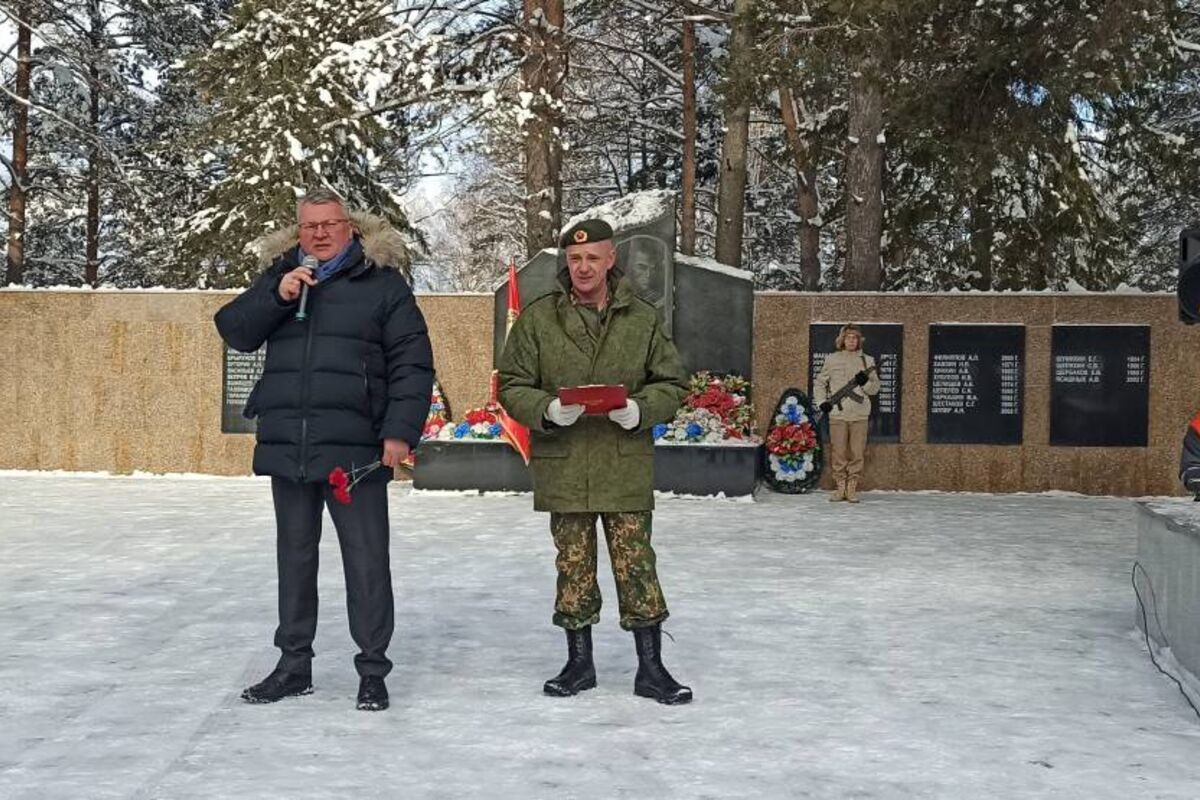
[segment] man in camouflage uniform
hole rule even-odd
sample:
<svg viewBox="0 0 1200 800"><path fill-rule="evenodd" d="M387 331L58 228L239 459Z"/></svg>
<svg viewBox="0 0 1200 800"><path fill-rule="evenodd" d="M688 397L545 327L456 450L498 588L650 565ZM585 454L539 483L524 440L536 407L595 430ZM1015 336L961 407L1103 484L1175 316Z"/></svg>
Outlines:
<svg viewBox="0 0 1200 800"><path fill-rule="evenodd" d="M691 689L676 682L661 662L661 623L669 615L657 576L655 554L650 542L653 501L653 425L671 419L686 395L686 378L676 348L662 331L654 308L638 298L617 268L611 228L601 220L590 220L571 227L562 238L568 267L560 273L559 289L528 303L510 332L500 363L500 399L507 412L531 430L534 510L551 512L550 527L557 550L558 583L553 623L567 630L568 660L562 671L543 686L548 695L569 696L597 685L592 656L591 626L599 621L601 597L597 581L596 519L602 521L618 591L621 627L633 632L639 661L634 693L671 705L691 701ZM560 388L594 384L622 384L628 393L628 404L605 415L584 415L582 405L563 405L556 395Z"/></svg>

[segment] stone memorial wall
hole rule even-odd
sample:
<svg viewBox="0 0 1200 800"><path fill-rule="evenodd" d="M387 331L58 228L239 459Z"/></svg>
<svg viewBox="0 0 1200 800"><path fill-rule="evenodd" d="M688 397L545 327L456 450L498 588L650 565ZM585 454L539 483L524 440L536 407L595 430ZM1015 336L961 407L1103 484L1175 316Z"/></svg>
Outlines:
<svg viewBox="0 0 1200 800"><path fill-rule="evenodd" d="M1180 493L1175 476L1184 427L1200 407L1200 328L1180 325L1174 295L761 293L752 296L753 328L728 334L752 345L754 396L761 430L776 396L789 386L805 386L816 355L824 351L822 326L849 319L869 326L867 352L880 355L896 350L897 418L894 442L879 436L870 444L866 485L873 488L981 491L1042 491L1052 489L1133 496ZM0 469L183 472L235 475L248 473L253 436L227 432L245 387L237 365L226 375L226 350L212 326L212 315L232 294L224 292L109 292L0 290ZM945 429L931 422L930 346L950 355L985 355L984 348L946 347L939 331L969 327L983 332L1024 331L1023 351L1010 339L989 348L991 390L983 391L994 421L1005 416L1004 386L1018 382L1019 437L1007 426L1003 444L937 442ZM492 295L425 295L417 299L430 325L439 377L452 408L459 414L486 401L492 361L495 304ZM899 349L878 332L888 325L898 332ZM1094 422L1074 429L1063 421L1083 415ZM1003 366L1022 351L1020 368ZM1103 439L1087 440L1092 429L1102 430Z"/></svg>

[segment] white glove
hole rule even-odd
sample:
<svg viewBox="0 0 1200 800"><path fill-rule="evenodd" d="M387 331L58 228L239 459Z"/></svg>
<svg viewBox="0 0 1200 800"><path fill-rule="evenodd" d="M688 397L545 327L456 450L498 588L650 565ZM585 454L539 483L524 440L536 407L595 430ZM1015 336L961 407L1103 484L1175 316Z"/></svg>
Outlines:
<svg viewBox="0 0 1200 800"><path fill-rule="evenodd" d="M632 430L638 426L640 419L640 408L634 399L627 399L627 405L621 408L614 409L608 412L609 419L616 423L626 430Z"/></svg>
<svg viewBox="0 0 1200 800"><path fill-rule="evenodd" d="M585 408L582 404L562 405L559 399L556 397L551 401L544 414L545 419L561 427L566 427L575 423L584 412Z"/></svg>

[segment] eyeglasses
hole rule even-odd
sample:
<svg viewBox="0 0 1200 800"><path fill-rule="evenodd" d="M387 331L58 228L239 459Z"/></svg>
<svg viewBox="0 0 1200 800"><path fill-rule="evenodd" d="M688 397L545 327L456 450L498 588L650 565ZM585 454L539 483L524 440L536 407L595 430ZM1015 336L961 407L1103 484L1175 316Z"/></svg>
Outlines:
<svg viewBox="0 0 1200 800"><path fill-rule="evenodd" d="M315 233L319 231L326 232L331 232L343 224L348 222L348 219L333 220L313 223L305 223L300 225L299 228L306 233Z"/></svg>

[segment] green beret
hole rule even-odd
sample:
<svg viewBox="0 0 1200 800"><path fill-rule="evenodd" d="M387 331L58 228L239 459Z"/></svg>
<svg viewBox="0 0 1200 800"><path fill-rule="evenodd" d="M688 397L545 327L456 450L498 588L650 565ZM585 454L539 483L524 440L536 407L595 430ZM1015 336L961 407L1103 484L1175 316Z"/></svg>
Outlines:
<svg viewBox="0 0 1200 800"><path fill-rule="evenodd" d="M579 222L565 231L560 238L560 248L565 248L574 244L585 244L613 239L613 231L610 225L601 219L591 219Z"/></svg>

